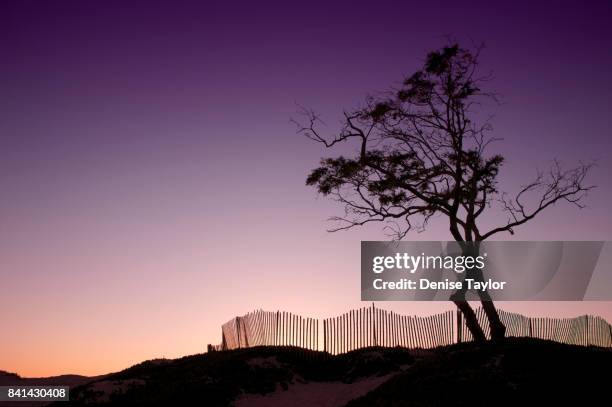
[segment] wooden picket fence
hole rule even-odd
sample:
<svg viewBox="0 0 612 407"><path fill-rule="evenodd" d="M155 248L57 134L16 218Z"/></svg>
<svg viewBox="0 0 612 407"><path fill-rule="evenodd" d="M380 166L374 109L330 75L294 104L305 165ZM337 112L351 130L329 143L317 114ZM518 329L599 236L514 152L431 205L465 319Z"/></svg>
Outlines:
<svg viewBox="0 0 612 407"><path fill-rule="evenodd" d="M417 348L433 348L439 346L448 345L454 342L454 313L450 311L426 317L401 315L373 306L350 311L339 316L323 320L324 343L323 350L332 354L338 354L365 347L373 346Z"/></svg>
<svg viewBox="0 0 612 407"><path fill-rule="evenodd" d="M225 350L258 346L291 346L324 352L335 355L370 346L396 347L397 346L414 349L428 349L455 343L472 341L473 339L460 313L451 311L429 316L414 316L402 315L373 306L356 309L335 317L319 320L281 311L274 312L259 310L234 318L222 325L222 344L208 346L209 351ZM512 337L530 337L551 340L567 344L589 346L612 347L612 326L601 317L586 315L573 318L536 318L498 310L501 320L507 327L506 335ZM476 308L476 315L487 337L491 338L488 321L482 308Z"/></svg>
<svg viewBox="0 0 612 407"><path fill-rule="evenodd" d="M295 346L303 348L316 350L319 346L319 325L318 320L282 311L274 312L258 310L240 317L236 317L226 323L222 327L222 349L230 349L269 345L270 346Z"/></svg>
<svg viewBox="0 0 612 407"><path fill-rule="evenodd" d="M612 347L612 326L604 319L598 316L585 315L572 318L562 318L528 317L520 314L507 312L503 310L498 310L500 319L506 327L506 336L513 337L529 337L550 340L567 344L589 346ZM457 317L458 324L457 341L461 342L474 340L462 317L458 312ZM486 337L490 339L490 327L483 309L478 307L475 311L477 318L483 329Z"/></svg>

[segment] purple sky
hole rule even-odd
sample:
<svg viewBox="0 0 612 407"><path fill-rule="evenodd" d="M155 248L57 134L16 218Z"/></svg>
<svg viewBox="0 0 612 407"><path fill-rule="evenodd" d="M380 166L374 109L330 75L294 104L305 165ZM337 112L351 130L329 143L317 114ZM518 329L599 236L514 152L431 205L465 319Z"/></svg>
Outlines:
<svg viewBox="0 0 612 407"><path fill-rule="evenodd" d="M327 151L297 136L289 118L296 113L296 102L321 111L331 131L336 128L342 109L354 107L369 93L387 89L420 66L426 52L444 45L449 35L467 45L486 43L481 66L496 73L490 87L503 95L503 105L490 108L497 136L505 138L497 147L509 159L501 178L510 191L555 156L570 165L580 160L600 160L591 180L600 187L590 195L586 210L558 206L514 235L520 240L612 240L611 183L612 54L610 50L612 7L611 2L512 2L511 6L430 2L299 3L295 5L254 2L224 6L182 2L40 2L14 0L0 4L0 110L0 321L0 368L28 376L72 372L90 374L109 372L151 357L172 357L202 351L207 343L219 343L221 322L255 308L282 309L317 317L333 315L359 305L359 240L385 239L378 226L348 233L326 234L326 218L341 209L303 185L307 173ZM571 304L503 304L503 308L534 314L575 315L591 311L612 319L611 303ZM384 306L406 313L430 313L449 308L447 303L393 303ZM428 232L410 238L437 240L450 238L443 223L435 221Z"/></svg>

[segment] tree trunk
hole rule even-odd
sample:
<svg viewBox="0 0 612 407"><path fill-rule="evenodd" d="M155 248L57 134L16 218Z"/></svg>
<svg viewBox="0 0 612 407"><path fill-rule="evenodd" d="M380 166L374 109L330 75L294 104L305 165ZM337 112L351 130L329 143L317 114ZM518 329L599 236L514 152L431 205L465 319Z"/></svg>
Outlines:
<svg viewBox="0 0 612 407"><path fill-rule="evenodd" d="M485 342L486 338L482 329L477 319L474 311L468 302L464 300L458 299L452 299L453 302L461 312L465 320L467 327L472 335L475 342Z"/></svg>
<svg viewBox="0 0 612 407"><path fill-rule="evenodd" d="M486 337L482 328L479 323L473 310L465 298L466 290L465 283L463 288L454 293L451 299L462 313L465 319L468 328L476 342L485 341ZM489 324L491 337L492 341L499 341L504 340L506 329L505 325L501 322L496 308L488 292L479 290L478 295ZM462 254L475 257L479 255L480 242L461 242ZM485 281L481 270L474 268L466 270L465 276L471 278L477 281Z"/></svg>
<svg viewBox="0 0 612 407"><path fill-rule="evenodd" d="M500 321L499 315L495 306L489 295L487 291L479 291L479 294L481 301L482 306L488 320L490 328L491 338L494 341L499 341L503 340L505 336L506 328L504 324Z"/></svg>
<svg viewBox="0 0 612 407"><path fill-rule="evenodd" d="M484 311L489 323L491 338L494 341L500 341L504 339L506 330L505 325L500 321L499 315L492 299L487 291L478 290L478 294ZM484 281L483 271L474 268L473 271L476 278L480 281ZM476 242L471 249L475 251L472 254L476 256L480 254L480 242Z"/></svg>

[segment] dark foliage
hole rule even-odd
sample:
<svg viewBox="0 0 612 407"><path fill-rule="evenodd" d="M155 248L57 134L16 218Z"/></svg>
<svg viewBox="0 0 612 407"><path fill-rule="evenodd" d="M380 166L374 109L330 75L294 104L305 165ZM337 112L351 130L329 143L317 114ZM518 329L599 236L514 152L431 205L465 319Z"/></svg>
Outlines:
<svg viewBox="0 0 612 407"><path fill-rule="evenodd" d="M369 348L334 357L324 353L295 348L269 347L256 347L231 351L215 352L168 361L153 361L145 362L104 378L114 384L133 383L121 391L116 391L106 402L96 394L95 382L71 390L70 403L63 402L57 406L77 406L95 403L97 405L198 405L215 406L226 406L242 393L263 394L273 392L279 388L284 389L296 381L341 381L349 383L364 377L380 375L399 370L400 365L409 364L414 360L406 349L391 349Z"/></svg>
<svg viewBox="0 0 612 407"><path fill-rule="evenodd" d="M568 405L573 399L576 405L599 405L607 387L608 375L603 372L612 361L612 352L606 349L588 348L530 339L508 339L504 344L485 344L478 346L472 344L456 345L431 357L416 362L409 370L394 377L365 396L349 403L347 407L418 406L477 406Z"/></svg>

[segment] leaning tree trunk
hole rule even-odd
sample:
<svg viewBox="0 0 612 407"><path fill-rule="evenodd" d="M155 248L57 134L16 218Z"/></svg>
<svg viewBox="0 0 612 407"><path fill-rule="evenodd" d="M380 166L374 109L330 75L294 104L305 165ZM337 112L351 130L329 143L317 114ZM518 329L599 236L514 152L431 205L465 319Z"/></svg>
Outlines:
<svg viewBox="0 0 612 407"><path fill-rule="evenodd" d="M475 342L482 342L486 341L485 335L477 319L476 315L474 311L470 305L466 300L457 298L458 299L453 299L453 302L461 312L468 328Z"/></svg>
<svg viewBox="0 0 612 407"><path fill-rule="evenodd" d="M476 342L482 342L487 339L482 328L479 323L474 311L466 299L466 294L467 288L464 283L462 289L455 292L450 298L461 312L465 320L466 325ZM491 339L495 341L503 340L505 336L506 328L500 319L496 308L492 299L487 291L478 290L478 295L489 324ZM479 255L480 242L460 242L462 249L462 255L475 257ZM485 280L482 271L474 267L466 271L465 276L481 282Z"/></svg>
<svg viewBox="0 0 612 407"><path fill-rule="evenodd" d="M506 330L506 326L502 322L499 317L499 315L493 301L487 291L479 291L479 294L481 301L482 306L489 323L490 328L491 338L494 341L499 341L504 339Z"/></svg>

